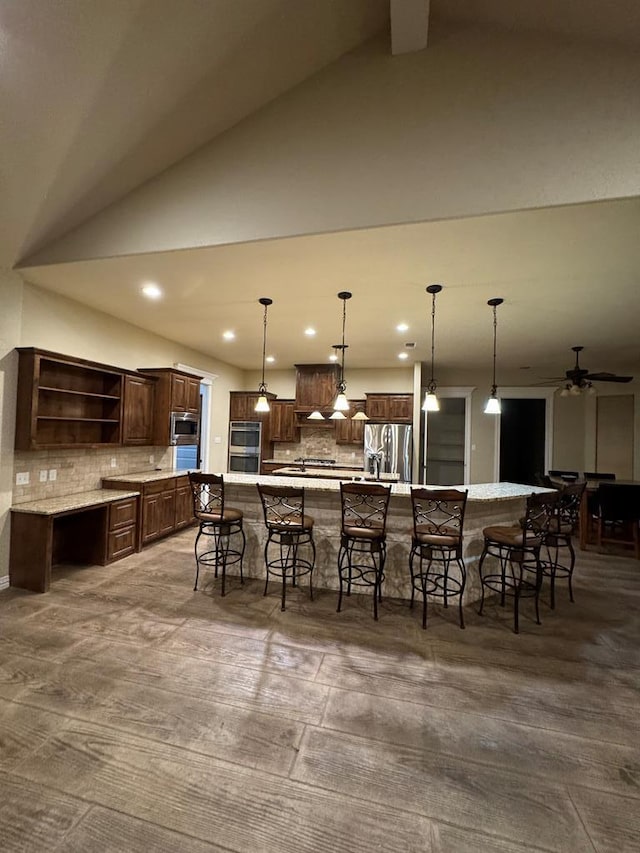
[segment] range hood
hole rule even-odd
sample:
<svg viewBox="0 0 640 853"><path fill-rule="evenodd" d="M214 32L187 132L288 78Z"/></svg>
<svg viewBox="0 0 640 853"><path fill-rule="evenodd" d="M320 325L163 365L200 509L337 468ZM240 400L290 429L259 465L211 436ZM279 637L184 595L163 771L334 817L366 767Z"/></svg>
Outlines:
<svg viewBox="0 0 640 853"><path fill-rule="evenodd" d="M321 426L324 421L305 421L309 414L314 411L318 411L327 416L333 412L333 404L336 394L336 388L340 375L340 368L338 364L304 364L296 365L296 391L294 409L298 423L310 426Z"/></svg>

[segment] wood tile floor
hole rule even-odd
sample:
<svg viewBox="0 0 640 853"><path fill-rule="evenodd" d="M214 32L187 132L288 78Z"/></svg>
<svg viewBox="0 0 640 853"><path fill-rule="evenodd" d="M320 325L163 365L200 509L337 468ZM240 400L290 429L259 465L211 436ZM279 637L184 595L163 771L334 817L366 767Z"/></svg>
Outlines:
<svg viewBox="0 0 640 853"><path fill-rule="evenodd" d="M511 633L511 611L491 604L482 618L467 607L465 631L458 628L455 609L431 608L429 630L421 631L419 607L411 612L405 603L384 601L379 623L372 621L369 597L353 596L336 615L336 593L319 591L311 603L306 582L288 597L288 610L281 614L277 584L265 599L260 582L232 583L224 600L212 583L193 593L192 529L109 567L58 570L50 593L42 596L9 589L0 595L0 850L94 853L101 851L258 852L521 853L532 850L603 853L640 850L640 563L632 559L579 553L574 606L562 587L555 613L542 606L542 627L532 621L532 602L523 602L520 636Z"/></svg>

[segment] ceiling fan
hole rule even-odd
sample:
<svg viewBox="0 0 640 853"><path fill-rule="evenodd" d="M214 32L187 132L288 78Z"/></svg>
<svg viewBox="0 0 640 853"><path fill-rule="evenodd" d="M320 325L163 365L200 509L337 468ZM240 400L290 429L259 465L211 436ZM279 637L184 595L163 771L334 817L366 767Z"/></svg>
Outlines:
<svg viewBox="0 0 640 853"><path fill-rule="evenodd" d="M581 368L579 362L579 354L585 348L581 346L575 346L571 348L576 355L575 366L565 372L565 378L561 377L549 381L562 381L566 383L560 395L565 396L571 395L576 396L585 391L590 394L596 393L591 382L606 382L627 383L632 381L633 376L622 376L615 374L606 372L592 373L585 368Z"/></svg>

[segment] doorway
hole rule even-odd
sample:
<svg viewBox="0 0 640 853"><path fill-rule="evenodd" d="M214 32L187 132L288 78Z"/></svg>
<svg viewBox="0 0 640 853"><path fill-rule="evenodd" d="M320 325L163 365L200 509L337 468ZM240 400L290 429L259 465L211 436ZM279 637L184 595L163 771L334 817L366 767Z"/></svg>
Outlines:
<svg viewBox="0 0 640 853"><path fill-rule="evenodd" d="M530 485L539 485L538 478L545 473L546 447L547 400L539 398L509 398L501 397L499 456L499 481Z"/></svg>
<svg viewBox="0 0 640 853"><path fill-rule="evenodd" d="M426 447L423 482L433 485L447 486L464 484L465 480L465 445L466 401L464 397L440 397L440 408L438 412L427 413L426 422Z"/></svg>

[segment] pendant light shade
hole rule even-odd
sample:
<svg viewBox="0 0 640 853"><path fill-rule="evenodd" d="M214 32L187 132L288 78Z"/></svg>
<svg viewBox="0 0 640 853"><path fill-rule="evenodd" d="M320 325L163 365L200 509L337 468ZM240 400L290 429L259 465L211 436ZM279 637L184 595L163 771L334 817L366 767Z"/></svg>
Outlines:
<svg viewBox="0 0 640 853"><path fill-rule="evenodd" d="M434 412L439 411L439 402L436 395L436 390L437 386L434 376L435 352L435 315L436 295L443 290L442 285L438 284L433 284L426 287L426 292L432 295L431 326L431 377L428 384L422 409L426 412Z"/></svg>
<svg viewBox="0 0 640 853"><path fill-rule="evenodd" d="M500 401L497 395L496 374L496 352L497 330L497 307L505 301L501 298L491 298L487 304L492 307L493 313L493 369L492 384L490 394L484 409L484 414L501 414L501 406Z"/></svg>
<svg viewBox="0 0 640 853"><path fill-rule="evenodd" d="M320 411L316 410L310 413L307 417L308 420L324 420L324 416L323 415Z"/></svg>
<svg viewBox="0 0 640 853"><path fill-rule="evenodd" d="M267 316L268 306L272 304L273 300L266 297L259 298L259 303L264 306L263 325L263 338L262 361L262 376L258 391L259 395L255 408L255 412L260 413L268 413L270 410L268 399L266 395L267 389L265 382L265 365L266 347L267 325Z"/></svg>
<svg viewBox="0 0 640 853"><path fill-rule="evenodd" d="M333 347L337 351L341 351L340 378L337 387L337 393L333 404L334 414L331 415L331 419L343 419L335 413L343 413L349 411L350 405L346 395L346 384L344 377L345 352L348 347L345 343L346 311L346 303L352 296L351 292L346 291L338 292L338 297L343 303L342 332L342 343Z"/></svg>
<svg viewBox="0 0 640 853"><path fill-rule="evenodd" d="M365 411L359 410L353 415L351 419L357 421L369 421L369 417L367 415Z"/></svg>

